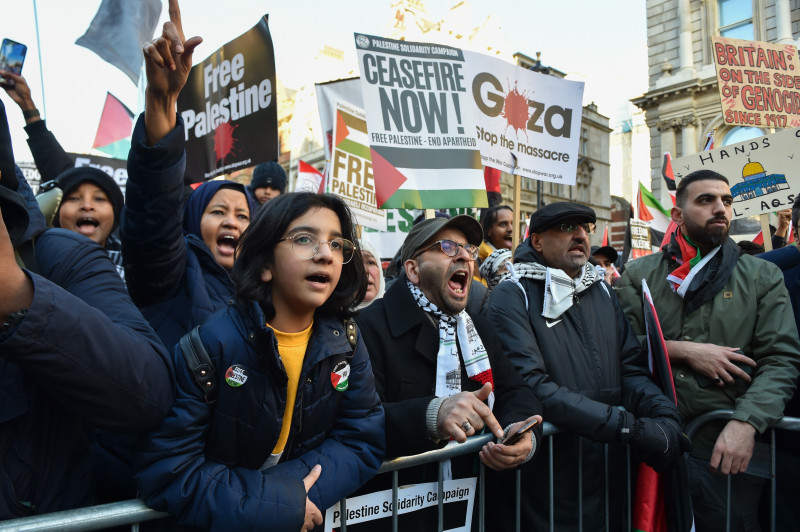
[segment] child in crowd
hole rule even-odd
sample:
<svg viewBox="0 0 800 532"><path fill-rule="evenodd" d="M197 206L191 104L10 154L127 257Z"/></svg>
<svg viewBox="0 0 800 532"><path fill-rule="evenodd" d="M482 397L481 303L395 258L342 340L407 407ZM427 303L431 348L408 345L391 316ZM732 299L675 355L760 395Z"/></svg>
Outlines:
<svg viewBox="0 0 800 532"><path fill-rule="evenodd" d="M361 254L356 248L353 217L344 203L336 196L296 192L277 197L263 206L243 235L233 271L236 300L199 327L199 337L216 370L217 399L209 405L179 345L172 352L177 374L177 401L161 427L150 434L137 458L137 484L147 504L178 517L181 524L216 530L312 530L321 524L324 510L359 487L377 472L384 454L384 413L377 395L367 352L357 332L352 340L345 325L352 308L365 297L366 279Z"/></svg>

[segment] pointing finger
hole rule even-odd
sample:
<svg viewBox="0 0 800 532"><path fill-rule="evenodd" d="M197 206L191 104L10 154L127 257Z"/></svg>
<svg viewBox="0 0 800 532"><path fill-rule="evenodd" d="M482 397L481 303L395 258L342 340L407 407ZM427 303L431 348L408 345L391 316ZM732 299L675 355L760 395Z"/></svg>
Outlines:
<svg viewBox="0 0 800 532"><path fill-rule="evenodd" d="M168 7L169 16L170 20L174 25L176 29L181 42L184 40L184 35L182 27L181 14L179 5L178 0L169 0Z"/></svg>

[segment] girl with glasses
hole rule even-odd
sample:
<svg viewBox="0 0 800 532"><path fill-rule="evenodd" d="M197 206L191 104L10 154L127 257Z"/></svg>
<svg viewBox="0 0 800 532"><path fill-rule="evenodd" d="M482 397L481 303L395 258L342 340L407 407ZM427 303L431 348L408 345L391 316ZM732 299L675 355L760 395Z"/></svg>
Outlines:
<svg viewBox="0 0 800 532"><path fill-rule="evenodd" d="M357 332L351 341L345 326L353 308L365 296L366 280L361 254L355 246L355 225L348 207L336 196L305 193L282 194L263 206L243 235L232 272L236 300L199 328L199 337L216 370L217 400L209 406L178 345L173 353L179 398L163 425L149 436L139 459L138 485L148 505L179 517L181 524L209 529L311 530L320 525L326 509L358 488L378 471L384 452L384 413L375 390L368 354Z"/></svg>

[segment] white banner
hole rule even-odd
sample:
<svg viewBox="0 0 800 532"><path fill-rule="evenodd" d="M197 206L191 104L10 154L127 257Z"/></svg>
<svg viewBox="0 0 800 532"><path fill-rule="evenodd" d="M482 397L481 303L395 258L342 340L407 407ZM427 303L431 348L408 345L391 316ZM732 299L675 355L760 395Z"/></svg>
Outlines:
<svg viewBox="0 0 800 532"><path fill-rule="evenodd" d="M575 184L581 130L582 102L584 84L534 72L479 53L464 51L466 80L475 108L473 114L477 124L477 137L483 165L534 179L571 185Z"/></svg>
<svg viewBox="0 0 800 532"><path fill-rule="evenodd" d="M386 229L386 212L377 207L375 192L375 186L364 110L343 101L336 101L335 106L335 115L331 158L329 169L328 191L341 197L349 206L356 218L359 225L382 231Z"/></svg>
<svg viewBox="0 0 800 532"><path fill-rule="evenodd" d="M791 207L795 197L800 190L800 175L797 171L797 165L800 160L800 127L783 131L716 149L676 159L672 163L676 184L691 172L703 169L709 169L721 174L728 179L733 197L733 218L738 218L757 215Z"/></svg>
<svg viewBox="0 0 800 532"><path fill-rule="evenodd" d="M346 519L348 531L352 525L381 520L387 524L380 529L388 529L391 522L393 504L392 489L346 499ZM401 516L438 505L438 482L426 483L399 487L397 503L398 523L399 530L405 530ZM466 502L464 525L447 529L443 532L469 532L471 528L471 521L475 496L477 477L443 481L443 502L446 508L448 504L462 501ZM326 511L324 528L325 532L337 532L341 524L341 505L337 503ZM352 530L370 530L379 524L372 522L370 526L355 526Z"/></svg>

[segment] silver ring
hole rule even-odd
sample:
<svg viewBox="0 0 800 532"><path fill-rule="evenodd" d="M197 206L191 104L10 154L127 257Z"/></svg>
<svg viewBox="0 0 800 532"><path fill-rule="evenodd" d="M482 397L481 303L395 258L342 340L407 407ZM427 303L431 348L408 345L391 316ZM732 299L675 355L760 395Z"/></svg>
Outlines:
<svg viewBox="0 0 800 532"><path fill-rule="evenodd" d="M714 381L718 383L722 381L722 379L718 376L717 375L714 379Z"/></svg>
<svg viewBox="0 0 800 532"><path fill-rule="evenodd" d="M468 420L463 423L462 428L465 433L469 432L473 427L472 426Z"/></svg>

